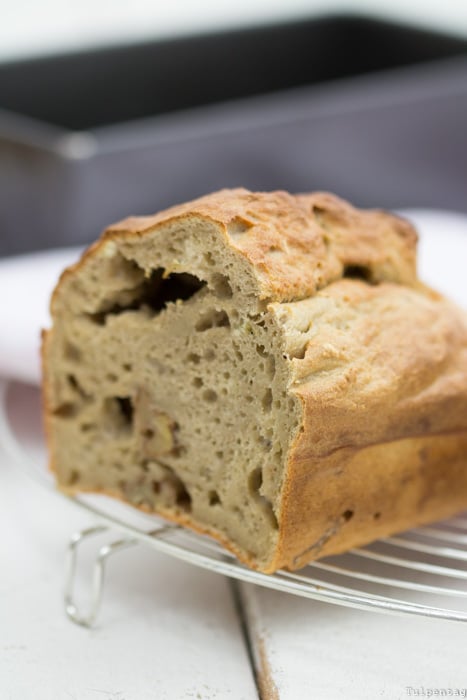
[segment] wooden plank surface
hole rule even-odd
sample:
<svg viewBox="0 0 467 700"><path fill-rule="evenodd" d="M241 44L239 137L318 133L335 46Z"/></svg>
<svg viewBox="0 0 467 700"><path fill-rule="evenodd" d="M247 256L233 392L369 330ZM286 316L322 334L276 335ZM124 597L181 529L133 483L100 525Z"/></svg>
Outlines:
<svg viewBox="0 0 467 700"><path fill-rule="evenodd" d="M410 618L356 610L310 600L241 583L240 591L257 668L262 700L371 700L375 698L402 699L413 697L441 697L440 693L429 695L428 690L445 689L454 691L444 697L467 697L467 624L422 618ZM425 693L415 692L425 688Z"/></svg>
<svg viewBox="0 0 467 700"><path fill-rule="evenodd" d="M102 611L96 629L88 630L72 624L65 616L62 605L65 544L72 532L91 524L89 518L56 494L42 489L14 467L5 454L0 453L0 700L152 700L205 699L257 700L258 695L229 580L140 546L117 555L109 563ZM84 570L82 595L88 592L90 567L97 544L85 544L83 566ZM21 406L27 419L27 402Z"/></svg>

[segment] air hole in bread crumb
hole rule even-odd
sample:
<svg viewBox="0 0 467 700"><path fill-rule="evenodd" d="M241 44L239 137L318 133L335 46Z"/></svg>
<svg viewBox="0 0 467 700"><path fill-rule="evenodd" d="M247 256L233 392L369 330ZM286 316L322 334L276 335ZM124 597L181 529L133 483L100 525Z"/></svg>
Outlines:
<svg viewBox="0 0 467 700"><path fill-rule="evenodd" d="M203 379L200 377L195 377L192 382L193 386L197 387L198 388L202 386L203 386Z"/></svg>
<svg viewBox="0 0 467 700"><path fill-rule="evenodd" d="M210 403L217 401L218 397L217 393L213 390L212 389L208 389L203 392L202 396L204 400Z"/></svg>
<svg viewBox="0 0 467 700"><path fill-rule="evenodd" d="M342 515L343 518L345 522L347 522L351 520L354 514L353 510L346 510Z"/></svg>
<svg viewBox="0 0 467 700"><path fill-rule="evenodd" d="M212 309L200 317L195 326L196 331L203 332L213 328L222 327L230 327L230 323L228 315L225 311L219 311Z"/></svg>
<svg viewBox="0 0 467 700"><path fill-rule="evenodd" d="M208 495L209 503L210 506L214 506L216 505L221 504L221 500L217 491L215 490L211 490Z"/></svg>
<svg viewBox="0 0 467 700"><path fill-rule="evenodd" d="M65 359L70 360L68 361L79 363L82 357L81 350L71 342L66 342L64 348L64 355Z"/></svg>
<svg viewBox="0 0 467 700"><path fill-rule="evenodd" d="M261 435L258 439L259 444L260 444L265 451L270 451L272 448L272 442L270 438Z"/></svg>
<svg viewBox="0 0 467 700"><path fill-rule="evenodd" d="M177 492L176 499L176 503L179 508L187 512L191 512L191 497L189 493L183 485L180 480L179 488Z"/></svg>
<svg viewBox="0 0 467 700"><path fill-rule="evenodd" d="M79 481L80 477L78 470L74 469L72 469L68 478L68 485L70 486L74 486Z"/></svg>
<svg viewBox="0 0 467 700"><path fill-rule="evenodd" d="M266 352L265 347L264 345L257 344L259 345L256 345L256 352L262 357L266 358L270 355Z"/></svg>
<svg viewBox="0 0 467 700"><path fill-rule="evenodd" d="M141 296L140 303L148 306L155 311L160 311L166 307L169 303L179 301L186 301L192 297L201 289L206 286L206 282L191 274L187 273L171 273L165 277L163 269L157 269L152 272L149 278L145 281L143 290Z"/></svg>
<svg viewBox="0 0 467 700"><path fill-rule="evenodd" d="M210 252L208 252L204 254L204 259L207 265L212 266L213 266L217 263L216 262L214 258Z"/></svg>
<svg viewBox="0 0 467 700"><path fill-rule="evenodd" d="M195 353L190 353L187 357L187 361L190 362L194 364L199 364L201 359L201 356Z"/></svg>
<svg viewBox="0 0 467 700"><path fill-rule="evenodd" d="M215 273L211 279L211 284L215 293L219 298L223 299L227 299L233 297L233 292L229 281L227 277L219 273Z"/></svg>
<svg viewBox="0 0 467 700"><path fill-rule="evenodd" d="M269 387L265 392L262 399L262 406L265 412L270 412L272 405L273 398L271 389Z"/></svg>
<svg viewBox="0 0 467 700"><path fill-rule="evenodd" d="M78 407L73 403L69 402L65 402L53 410L53 415L60 418L71 418L75 417L78 411Z"/></svg>
<svg viewBox="0 0 467 700"><path fill-rule="evenodd" d="M130 397L108 397L103 401L102 408L102 418L106 433L116 434L121 433L128 433L132 427L133 421L133 405Z"/></svg>
<svg viewBox="0 0 467 700"><path fill-rule="evenodd" d="M125 289L120 295L105 300L97 312L85 315L87 318L96 324L102 326L106 324L108 316L114 316L125 312L139 310L145 308L157 313L165 309L168 304L180 301L186 301L192 297L201 289L206 286L206 282L201 280L197 277L188 273L171 273L166 276L163 268L154 269L148 278L138 282L136 286Z"/></svg>
<svg viewBox="0 0 467 700"><path fill-rule="evenodd" d="M263 481L262 467L258 467L251 472L248 479L248 487L250 493L257 503L263 513L274 529L278 529L278 522L271 503L267 498L260 493L260 491Z"/></svg>
<svg viewBox="0 0 467 700"><path fill-rule="evenodd" d="M98 312L94 313L89 313L85 314L85 318L87 319L96 325L100 326L104 326L107 318L107 312ZM108 313L121 313L116 307L112 307L112 308Z"/></svg>
<svg viewBox="0 0 467 700"><path fill-rule="evenodd" d="M133 418L134 410L132 401L130 397L116 397L116 401L119 408L121 414L127 424L131 425Z"/></svg>
<svg viewBox="0 0 467 700"><path fill-rule="evenodd" d="M257 495L262 485L263 478L262 471L261 467L258 467L251 472L248 478L248 486L249 490L252 495Z"/></svg>
<svg viewBox="0 0 467 700"><path fill-rule="evenodd" d="M359 265L345 265L343 271L343 278L358 279L370 283L372 282L372 273L371 269L367 266Z"/></svg>
<svg viewBox="0 0 467 700"><path fill-rule="evenodd" d="M379 520L381 516L381 513L379 512L375 512L373 516L373 517L375 520Z"/></svg>
<svg viewBox="0 0 467 700"><path fill-rule="evenodd" d="M80 397L84 399L89 398L89 396L84 390L81 386L77 379L75 375L69 374L66 378L69 385Z"/></svg>

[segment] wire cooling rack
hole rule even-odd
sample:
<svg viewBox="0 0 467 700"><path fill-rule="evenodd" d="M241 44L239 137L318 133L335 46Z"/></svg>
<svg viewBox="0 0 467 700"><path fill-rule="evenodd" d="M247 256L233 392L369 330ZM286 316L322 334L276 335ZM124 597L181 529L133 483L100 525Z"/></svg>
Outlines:
<svg viewBox="0 0 467 700"><path fill-rule="evenodd" d="M365 547L353 549L348 553L314 562L297 572L278 571L273 576L247 569L232 555L209 538L165 522L154 516L148 516L103 496L68 496L56 493L95 517L96 525L74 534L68 544L66 563L64 603L66 613L73 622L89 628L95 623L101 606L107 561L121 550L138 545L144 545L189 563L232 578L315 600L372 611L423 616L467 623L467 514L427 527L421 527L396 536L381 539ZM40 459L31 459L8 414L6 398L8 386L0 383L0 441L13 460L42 486L54 490L53 483L45 468L45 450ZM78 576L79 551L82 544L97 535L106 536L107 542L98 549L94 564L88 606L85 612L77 607L74 596L75 583Z"/></svg>

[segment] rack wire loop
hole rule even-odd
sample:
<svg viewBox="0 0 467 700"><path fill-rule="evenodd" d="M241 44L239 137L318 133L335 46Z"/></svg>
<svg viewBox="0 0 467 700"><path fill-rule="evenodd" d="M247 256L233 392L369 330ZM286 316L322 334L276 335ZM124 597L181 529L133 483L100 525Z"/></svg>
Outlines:
<svg viewBox="0 0 467 700"><path fill-rule="evenodd" d="M102 601L105 576L106 564L110 556L119 551L138 544L138 540L128 538L120 539L104 545L100 548L94 563L93 570L89 608L87 613L81 613L74 599L74 591L76 578L78 551L84 541L107 531L109 527L102 525L98 525L73 534L68 544L66 562L64 595L65 611L69 619L81 626L89 628L93 626L99 613Z"/></svg>
<svg viewBox="0 0 467 700"><path fill-rule="evenodd" d="M379 612L415 615L467 623L467 517L465 513L437 525L425 526L357 548L337 557L330 557L308 565L299 572L278 571L271 576L246 568L231 554L211 539L175 525L165 523L152 516L145 516L121 504L90 495L69 496L63 493L63 497L96 519L99 524L76 533L70 540L67 551L64 598L66 615L75 623L88 628L95 623L101 606L107 560L114 554L138 543L193 565L243 581L319 601ZM15 463L44 487L55 490L52 480L38 461L27 453L10 424L6 408L6 384L0 381L0 441ZM77 605L74 595L78 562L78 551L85 540L110 531L119 533L120 538L101 546L94 562L88 609L84 613Z"/></svg>

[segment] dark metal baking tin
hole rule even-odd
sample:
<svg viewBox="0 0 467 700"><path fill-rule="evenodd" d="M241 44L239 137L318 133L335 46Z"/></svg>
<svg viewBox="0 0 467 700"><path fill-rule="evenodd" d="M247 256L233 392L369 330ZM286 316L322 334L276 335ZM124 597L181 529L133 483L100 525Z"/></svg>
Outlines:
<svg viewBox="0 0 467 700"><path fill-rule="evenodd" d="M242 185L252 189L333 190L363 206L431 206L467 211L467 41L457 38L364 18L338 16L287 24L106 49L3 64L0 71L0 255L53 246L80 243L93 239L106 224L131 213L147 213L219 188Z"/></svg>

